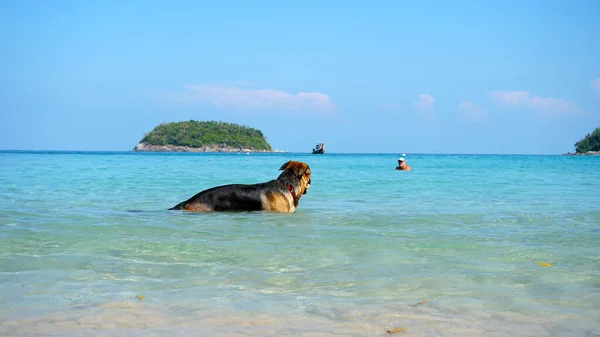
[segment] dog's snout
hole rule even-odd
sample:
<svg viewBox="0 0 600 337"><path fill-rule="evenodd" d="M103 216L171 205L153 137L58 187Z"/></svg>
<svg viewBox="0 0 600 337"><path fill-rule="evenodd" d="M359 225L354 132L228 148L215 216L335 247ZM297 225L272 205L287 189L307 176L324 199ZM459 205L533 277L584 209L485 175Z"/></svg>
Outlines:
<svg viewBox="0 0 600 337"><path fill-rule="evenodd" d="M309 177L308 185L307 183L306 189L305 189L303 194L307 194L308 190L310 187L311 183L311 179Z"/></svg>

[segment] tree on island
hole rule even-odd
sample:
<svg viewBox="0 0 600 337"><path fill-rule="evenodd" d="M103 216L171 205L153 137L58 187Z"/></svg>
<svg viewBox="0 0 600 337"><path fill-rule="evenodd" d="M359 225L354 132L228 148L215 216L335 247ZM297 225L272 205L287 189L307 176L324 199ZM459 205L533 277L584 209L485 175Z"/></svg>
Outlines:
<svg viewBox="0 0 600 337"><path fill-rule="evenodd" d="M591 134L587 134L584 138L579 141L575 143L576 153L585 153L591 151L600 151L600 127L594 130Z"/></svg>
<svg viewBox="0 0 600 337"><path fill-rule="evenodd" d="M272 150L261 131L256 129L231 123L211 121L197 121L192 120L188 121L171 123L164 123L157 126L150 132L146 134L140 142L161 146L167 145L180 146L186 146L194 148L199 148L204 146L217 145L226 147L243 148L270 151Z"/></svg>

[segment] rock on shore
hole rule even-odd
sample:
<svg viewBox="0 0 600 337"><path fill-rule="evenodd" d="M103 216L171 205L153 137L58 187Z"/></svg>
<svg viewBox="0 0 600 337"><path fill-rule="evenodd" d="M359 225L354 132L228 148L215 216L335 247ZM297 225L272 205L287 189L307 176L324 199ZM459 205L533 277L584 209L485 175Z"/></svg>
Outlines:
<svg viewBox="0 0 600 337"><path fill-rule="evenodd" d="M563 155L574 156L572 155L579 156L600 156L600 151L587 151L589 152L581 153L573 152L569 152Z"/></svg>
<svg viewBox="0 0 600 337"><path fill-rule="evenodd" d="M258 150L241 148L237 148L229 146L218 145L214 144L196 148L196 147L183 146L165 145L153 145L143 142L145 143L140 143L135 146L132 151L137 152L260 152L264 153L277 152L283 152L285 151L277 150L270 151L264 150Z"/></svg>

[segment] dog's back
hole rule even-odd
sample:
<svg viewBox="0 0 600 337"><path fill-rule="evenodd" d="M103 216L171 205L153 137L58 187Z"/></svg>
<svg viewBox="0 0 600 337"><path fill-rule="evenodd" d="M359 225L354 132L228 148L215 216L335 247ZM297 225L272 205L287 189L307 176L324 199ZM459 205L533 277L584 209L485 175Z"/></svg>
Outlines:
<svg viewBox="0 0 600 337"><path fill-rule="evenodd" d="M232 184L214 187L200 192L189 199L180 203L169 210L207 211L257 211L263 209L261 197L261 191L270 183L265 183L248 185L244 184Z"/></svg>
<svg viewBox="0 0 600 337"><path fill-rule="evenodd" d="M264 183L250 184L231 184L214 187L200 192L187 200L176 205L168 210L182 210L195 212L232 211L266 211L293 212L297 206L300 198L306 191L310 185L310 168L305 163L289 161L279 169L283 171L278 178Z"/></svg>

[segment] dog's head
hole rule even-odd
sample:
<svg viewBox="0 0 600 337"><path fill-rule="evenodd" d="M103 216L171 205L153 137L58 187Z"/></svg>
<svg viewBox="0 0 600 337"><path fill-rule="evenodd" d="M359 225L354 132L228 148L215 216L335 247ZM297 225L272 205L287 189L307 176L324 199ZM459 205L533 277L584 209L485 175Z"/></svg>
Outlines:
<svg viewBox="0 0 600 337"><path fill-rule="evenodd" d="M311 169L306 163L290 160L282 165L279 169L284 171L282 175L286 174L290 174L298 179L299 183L298 186L294 186L297 199L300 199L300 196L307 193L311 183Z"/></svg>

